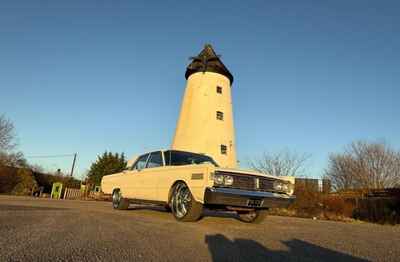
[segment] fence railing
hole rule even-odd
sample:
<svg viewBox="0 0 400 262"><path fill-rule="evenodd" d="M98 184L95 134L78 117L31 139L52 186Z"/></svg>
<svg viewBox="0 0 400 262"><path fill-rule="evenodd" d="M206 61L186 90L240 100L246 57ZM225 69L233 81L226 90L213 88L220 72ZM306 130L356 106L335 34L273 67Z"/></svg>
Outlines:
<svg viewBox="0 0 400 262"><path fill-rule="evenodd" d="M81 199L84 195L84 191L83 193L80 189L70 188L66 188L64 192L63 200L64 199Z"/></svg>
<svg viewBox="0 0 400 262"><path fill-rule="evenodd" d="M92 199L99 200L103 199L103 195L101 192L97 192L93 191L86 192L80 189L72 188L66 188L63 195L63 199Z"/></svg>

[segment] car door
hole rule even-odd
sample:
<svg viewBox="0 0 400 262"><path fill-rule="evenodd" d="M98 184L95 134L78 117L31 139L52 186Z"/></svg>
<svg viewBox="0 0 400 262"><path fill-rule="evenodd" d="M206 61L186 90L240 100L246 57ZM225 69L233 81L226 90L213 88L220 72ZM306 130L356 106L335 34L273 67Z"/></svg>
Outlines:
<svg viewBox="0 0 400 262"><path fill-rule="evenodd" d="M144 171L148 160L150 155L150 153L148 153L143 155L139 156L135 163L133 165L131 171L128 172L125 179L126 182L125 187L127 188L126 193L126 197L136 199L144 199L144 194L145 196L143 184L145 183L145 176Z"/></svg>
<svg viewBox="0 0 400 262"><path fill-rule="evenodd" d="M151 153L145 167L142 171L139 171L139 175L141 176L141 193L142 199L149 200L158 200L157 190L158 184L158 179L159 175L163 168L163 160L161 151L157 151Z"/></svg>

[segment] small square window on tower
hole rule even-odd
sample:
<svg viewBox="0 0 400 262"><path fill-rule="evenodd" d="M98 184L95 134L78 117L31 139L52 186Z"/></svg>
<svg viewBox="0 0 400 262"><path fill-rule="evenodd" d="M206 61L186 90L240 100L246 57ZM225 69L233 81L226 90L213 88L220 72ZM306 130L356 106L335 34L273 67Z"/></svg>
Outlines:
<svg viewBox="0 0 400 262"><path fill-rule="evenodd" d="M227 153L227 146L226 145L222 145L220 146L221 152L221 154L226 155Z"/></svg>
<svg viewBox="0 0 400 262"><path fill-rule="evenodd" d="M223 113L224 112L218 111L217 111L216 114L216 119L219 120L223 120L223 116L224 118Z"/></svg>
<svg viewBox="0 0 400 262"><path fill-rule="evenodd" d="M216 88L216 92L220 94L222 94L222 87L221 86L217 86Z"/></svg>

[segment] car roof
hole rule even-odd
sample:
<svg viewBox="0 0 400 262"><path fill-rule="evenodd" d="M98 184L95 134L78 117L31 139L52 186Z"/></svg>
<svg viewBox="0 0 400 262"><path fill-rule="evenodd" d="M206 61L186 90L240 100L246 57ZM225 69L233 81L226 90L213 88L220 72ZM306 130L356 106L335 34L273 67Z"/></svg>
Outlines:
<svg viewBox="0 0 400 262"><path fill-rule="evenodd" d="M154 150L146 152L142 154L138 155L139 157L144 155L149 154L156 152L161 152L159 151L164 152L169 151L182 152L195 154L200 155L210 156L207 154L201 153L190 151L183 150L171 149L160 149L158 150Z"/></svg>

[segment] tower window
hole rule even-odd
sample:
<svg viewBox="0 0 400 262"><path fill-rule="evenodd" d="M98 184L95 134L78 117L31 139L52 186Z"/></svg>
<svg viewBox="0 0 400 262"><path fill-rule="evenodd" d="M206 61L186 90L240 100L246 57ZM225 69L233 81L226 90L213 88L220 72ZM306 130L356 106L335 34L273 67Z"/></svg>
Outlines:
<svg viewBox="0 0 400 262"><path fill-rule="evenodd" d="M223 120L224 114L223 116L223 112L219 111L217 111L216 114L216 119L219 120Z"/></svg>
<svg viewBox="0 0 400 262"><path fill-rule="evenodd" d="M220 94L222 94L222 87L221 86L217 86L216 88L216 92Z"/></svg>
<svg viewBox="0 0 400 262"><path fill-rule="evenodd" d="M226 145L222 145L220 146L221 152L221 154L226 155L227 153L227 146Z"/></svg>

